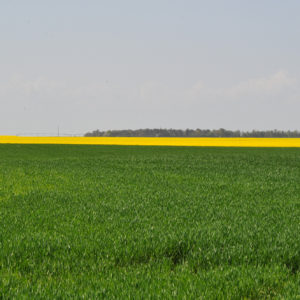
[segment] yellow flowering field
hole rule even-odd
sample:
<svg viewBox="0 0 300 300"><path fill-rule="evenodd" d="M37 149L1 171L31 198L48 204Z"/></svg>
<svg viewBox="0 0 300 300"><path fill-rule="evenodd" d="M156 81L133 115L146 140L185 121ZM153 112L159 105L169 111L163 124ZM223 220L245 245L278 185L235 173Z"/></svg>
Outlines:
<svg viewBox="0 0 300 300"><path fill-rule="evenodd" d="M0 136L0 143L5 144L69 144L92 145L140 145L163 146L201 146L224 147L300 147L300 138L178 138L166 137L168 138L160 137L31 137L9 136Z"/></svg>

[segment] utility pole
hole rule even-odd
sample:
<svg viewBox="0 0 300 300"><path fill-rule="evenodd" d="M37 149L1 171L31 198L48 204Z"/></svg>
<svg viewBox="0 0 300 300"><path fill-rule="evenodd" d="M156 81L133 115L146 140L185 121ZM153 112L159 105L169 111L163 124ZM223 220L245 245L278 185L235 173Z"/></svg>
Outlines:
<svg viewBox="0 0 300 300"><path fill-rule="evenodd" d="M58 127L57 130L58 128L57 134L58 138L60 136L59 125Z"/></svg>

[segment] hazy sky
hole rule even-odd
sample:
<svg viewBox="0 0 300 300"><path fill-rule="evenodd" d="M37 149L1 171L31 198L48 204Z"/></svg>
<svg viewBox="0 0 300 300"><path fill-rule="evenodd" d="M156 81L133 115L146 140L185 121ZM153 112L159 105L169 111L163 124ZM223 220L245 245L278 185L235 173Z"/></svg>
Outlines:
<svg viewBox="0 0 300 300"><path fill-rule="evenodd" d="M294 0L148 0L25 0L0 0L0 134L6 134L56 132L58 124L63 133L83 133L90 130L118 129L155 127L170 128L219 128L248 130L257 129L300 129L300 0Z"/></svg>

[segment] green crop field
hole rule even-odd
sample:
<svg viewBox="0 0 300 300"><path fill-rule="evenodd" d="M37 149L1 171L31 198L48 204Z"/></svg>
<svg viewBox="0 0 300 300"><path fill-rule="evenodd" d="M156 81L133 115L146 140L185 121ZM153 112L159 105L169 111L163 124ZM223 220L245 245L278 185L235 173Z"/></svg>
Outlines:
<svg viewBox="0 0 300 300"><path fill-rule="evenodd" d="M208 299L273 298L300 299L300 149L215 148L111 146L23 145L0 145L0 299L24 298L37 299L95 298L122 299L174 298L183 299L201 298Z"/></svg>

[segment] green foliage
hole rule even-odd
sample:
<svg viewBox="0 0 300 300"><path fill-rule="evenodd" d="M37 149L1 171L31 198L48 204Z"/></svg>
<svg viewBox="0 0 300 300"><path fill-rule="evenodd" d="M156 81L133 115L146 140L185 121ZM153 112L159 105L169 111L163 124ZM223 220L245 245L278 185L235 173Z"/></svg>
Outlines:
<svg viewBox="0 0 300 300"><path fill-rule="evenodd" d="M262 131L258 131L254 130L250 132L248 131L244 132L239 130L234 131L228 130L222 128L214 130L204 129L188 129L184 130L178 129L161 129L156 128L156 129L119 130L112 130L104 131L96 130L89 132L84 135L86 137L253 137L268 138L272 137L277 138L281 137L289 138L293 138L300 137L300 131L284 131L276 130Z"/></svg>
<svg viewBox="0 0 300 300"><path fill-rule="evenodd" d="M299 149L274 149L158 147L36 145L0 145L0 298L40 298L47 299L86 298L133 299L168 298L189 299L193 298L220 299L232 298L237 299L279 298L294 299L300 296L300 254L300 153Z"/></svg>

